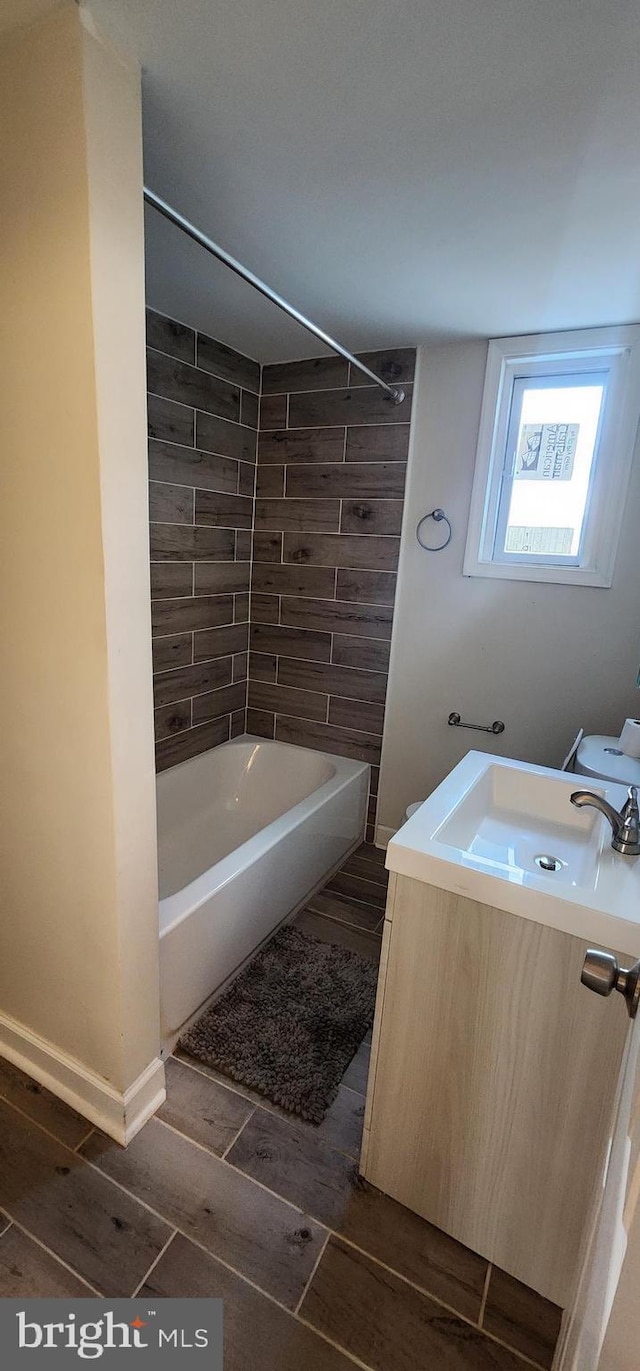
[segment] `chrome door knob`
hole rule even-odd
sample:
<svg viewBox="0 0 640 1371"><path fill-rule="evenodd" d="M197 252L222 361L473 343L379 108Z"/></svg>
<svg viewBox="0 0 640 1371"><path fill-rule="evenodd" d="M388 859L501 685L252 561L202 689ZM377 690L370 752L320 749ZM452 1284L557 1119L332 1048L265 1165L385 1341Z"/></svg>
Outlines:
<svg viewBox="0 0 640 1371"><path fill-rule="evenodd" d="M581 977L582 984L601 996L609 996L615 989L624 996L630 1017L636 1016L640 994L640 960L628 968L622 968L614 955L598 949L590 949L586 952Z"/></svg>

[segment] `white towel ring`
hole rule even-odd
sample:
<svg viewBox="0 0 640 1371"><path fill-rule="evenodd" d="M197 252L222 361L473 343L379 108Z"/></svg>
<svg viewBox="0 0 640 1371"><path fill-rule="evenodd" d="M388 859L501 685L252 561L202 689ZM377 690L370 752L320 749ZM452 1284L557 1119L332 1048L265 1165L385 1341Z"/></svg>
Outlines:
<svg viewBox="0 0 640 1371"><path fill-rule="evenodd" d="M429 552L438 552L444 550L450 543L452 536L452 526L450 521L443 509L437 507L432 511L424 515L419 521L416 528L416 537L419 544L423 549ZM444 541L435 547L430 546L423 541L421 535L421 531L423 524L429 519L433 519L436 523L443 521L446 523L448 530L448 535Z"/></svg>

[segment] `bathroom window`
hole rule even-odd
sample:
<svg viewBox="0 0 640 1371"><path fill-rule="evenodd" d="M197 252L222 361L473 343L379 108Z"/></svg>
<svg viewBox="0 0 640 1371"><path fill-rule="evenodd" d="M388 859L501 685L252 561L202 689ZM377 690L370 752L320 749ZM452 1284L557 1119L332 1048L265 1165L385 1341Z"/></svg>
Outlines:
<svg viewBox="0 0 640 1371"><path fill-rule="evenodd" d="M490 341L489 348L464 573L470 575L610 587L640 412L640 326L620 328Z"/></svg>

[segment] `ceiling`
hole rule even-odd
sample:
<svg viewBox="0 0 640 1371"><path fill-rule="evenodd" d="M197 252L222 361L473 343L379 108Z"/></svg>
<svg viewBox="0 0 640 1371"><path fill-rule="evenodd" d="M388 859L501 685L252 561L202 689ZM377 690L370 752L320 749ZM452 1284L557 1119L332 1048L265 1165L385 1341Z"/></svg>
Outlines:
<svg viewBox="0 0 640 1371"><path fill-rule="evenodd" d="M332 0L85 0L102 31L142 63L146 180L155 190L348 347L358 348L634 321L640 317L640 24L636 0ZM147 209L147 295L152 306L208 331L263 362L322 352L320 345L157 215Z"/></svg>

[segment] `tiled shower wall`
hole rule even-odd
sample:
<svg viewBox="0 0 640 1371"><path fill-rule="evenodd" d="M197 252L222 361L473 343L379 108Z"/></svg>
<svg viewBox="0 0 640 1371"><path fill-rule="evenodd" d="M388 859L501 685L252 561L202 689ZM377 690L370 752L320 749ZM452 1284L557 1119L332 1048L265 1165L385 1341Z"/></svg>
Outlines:
<svg viewBox="0 0 640 1371"><path fill-rule="evenodd" d="M365 354L362 359L387 381L403 384L407 398L396 406L342 359L324 358L263 368L253 550L247 729L252 733L367 761L372 766L372 793L366 838L373 837L408 446L415 350L404 349Z"/></svg>
<svg viewBox="0 0 640 1371"><path fill-rule="evenodd" d="M251 544L260 365L207 336L149 310L147 314L147 371L149 438L151 580L157 768L163 769L214 746L245 730Z"/></svg>

